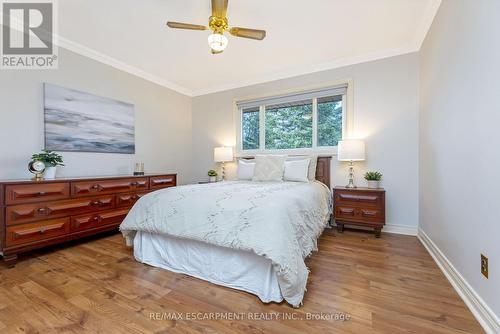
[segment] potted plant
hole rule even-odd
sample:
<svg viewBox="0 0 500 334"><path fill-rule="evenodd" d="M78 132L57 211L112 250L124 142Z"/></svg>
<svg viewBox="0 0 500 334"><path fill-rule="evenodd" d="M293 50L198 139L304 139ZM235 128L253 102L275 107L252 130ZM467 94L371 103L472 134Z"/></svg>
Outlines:
<svg viewBox="0 0 500 334"><path fill-rule="evenodd" d="M48 150L44 150L40 153L32 155L32 161L40 161L44 163L46 167L44 174L44 178L49 179L54 179L56 175L57 166L64 166L63 161L63 156L56 153Z"/></svg>
<svg viewBox="0 0 500 334"><path fill-rule="evenodd" d="M381 173L377 171L369 171L364 174L365 181L366 180L368 183L368 188L379 188L380 184L380 180L382 179L382 173Z"/></svg>
<svg viewBox="0 0 500 334"><path fill-rule="evenodd" d="M217 180L218 173L214 170L209 170L208 173L209 178L209 182L216 182Z"/></svg>

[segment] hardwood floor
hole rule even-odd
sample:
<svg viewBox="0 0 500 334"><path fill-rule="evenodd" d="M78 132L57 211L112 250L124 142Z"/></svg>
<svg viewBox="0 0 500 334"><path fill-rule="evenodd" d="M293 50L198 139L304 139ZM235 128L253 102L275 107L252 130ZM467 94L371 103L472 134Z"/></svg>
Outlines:
<svg viewBox="0 0 500 334"><path fill-rule="evenodd" d="M140 264L133 259L132 250L125 247L119 234L112 235L82 243L76 243L41 253L27 255L12 269L0 268L0 333L264 333L483 333L481 328L424 248L415 237L387 234L383 234L381 239L374 239L373 234L345 231L342 235L328 229L319 240L320 251L307 260L311 273L303 307L294 310L285 303L262 304L254 295L218 286L193 278ZM300 320L309 317L335 317L336 312L349 315L349 320L316 319ZM212 316L236 316L246 319L218 320L203 319Z"/></svg>

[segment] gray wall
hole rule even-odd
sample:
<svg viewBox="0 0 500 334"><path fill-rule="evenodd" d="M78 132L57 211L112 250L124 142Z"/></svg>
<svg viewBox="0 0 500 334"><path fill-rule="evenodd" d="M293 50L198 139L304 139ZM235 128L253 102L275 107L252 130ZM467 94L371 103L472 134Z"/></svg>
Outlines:
<svg viewBox="0 0 500 334"><path fill-rule="evenodd" d="M57 176L103 175L123 174L132 173L135 161L145 162L146 172L178 172L180 184L190 181L191 156L191 98L90 59L60 48L59 70L9 71L0 71L0 99L1 103L0 118L0 178L16 178L29 176L26 167L31 155L43 148L43 81L135 104L135 122L136 155L62 152L66 165Z"/></svg>
<svg viewBox="0 0 500 334"><path fill-rule="evenodd" d="M500 154L498 135L500 120L499 98L500 94L500 1L494 0L471 1L467 0L444 0L424 43L421 54L420 173L420 228L427 234L464 278L496 314L500 316L500 207L499 178ZM486 279L480 274L480 252L489 256L490 278Z"/></svg>
<svg viewBox="0 0 500 334"><path fill-rule="evenodd" d="M385 174L382 184L387 190L387 224L407 226L416 231L418 218L418 53L405 55L296 77L197 97L193 99L192 112L193 124L193 177L198 180L205 180L207 170L213 167L213 147L223 145L235 145L233 113L233 99L264 94L271 94L285 90L298 89L305 87L326 84L339 80L352 79L354 88L354 135L366 139L367 151L367 161L356 165L357 183L363 185L362 173L368 169L380 170ZM346 185L347 166L345 163L340 164L334 159L332 173L334 185Z"/></svg>

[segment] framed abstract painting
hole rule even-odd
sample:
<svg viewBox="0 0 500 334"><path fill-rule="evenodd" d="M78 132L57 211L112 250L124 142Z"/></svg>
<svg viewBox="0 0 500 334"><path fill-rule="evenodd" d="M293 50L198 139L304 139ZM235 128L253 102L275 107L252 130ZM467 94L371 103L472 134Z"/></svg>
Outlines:
<svg viewBox="0 0 500 334"><path fill-rule="evenodd" d="M44 89L45 149L55 151L93 152L135 154L134 105L124 102L46 83Z"/></svg>

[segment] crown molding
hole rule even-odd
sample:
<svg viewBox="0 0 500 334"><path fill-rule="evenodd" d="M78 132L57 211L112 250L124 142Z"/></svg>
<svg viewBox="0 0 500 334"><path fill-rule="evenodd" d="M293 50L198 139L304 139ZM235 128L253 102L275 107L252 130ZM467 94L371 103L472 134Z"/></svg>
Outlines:
<svg viewBox="0 0 500 334"><path fill-rule="evenodd" d="M184 87L180 86L165 79L142 70L136 67L127 64L123 62L80 44L63 37L57 36L55 45L56 44L60 47L110 66L156 84L170 89L187 96L192 97L192 91Z"/></svg>

